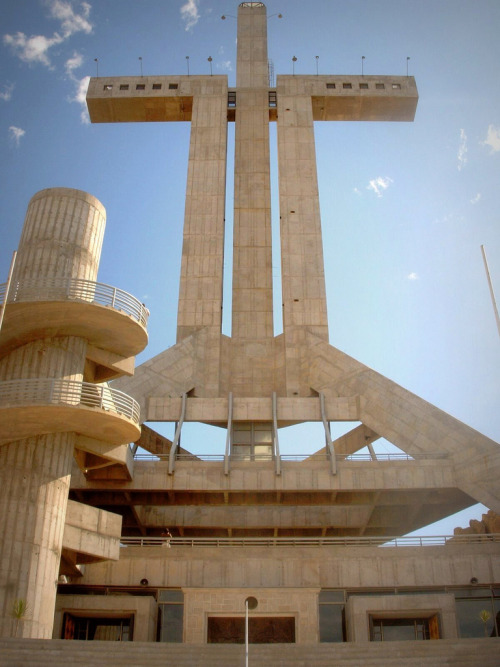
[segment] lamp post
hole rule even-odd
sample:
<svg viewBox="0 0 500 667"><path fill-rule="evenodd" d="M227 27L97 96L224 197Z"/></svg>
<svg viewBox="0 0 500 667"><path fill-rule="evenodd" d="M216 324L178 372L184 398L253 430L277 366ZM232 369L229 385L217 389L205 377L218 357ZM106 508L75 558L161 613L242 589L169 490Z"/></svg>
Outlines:
<svg viewBox="0 0 500 667"><path fill-rule="evenodd" d="M245 599L245 667L248 667L249 663L249 610L254 610L258 605L258 600L254 597L249 597Z"/></svg>

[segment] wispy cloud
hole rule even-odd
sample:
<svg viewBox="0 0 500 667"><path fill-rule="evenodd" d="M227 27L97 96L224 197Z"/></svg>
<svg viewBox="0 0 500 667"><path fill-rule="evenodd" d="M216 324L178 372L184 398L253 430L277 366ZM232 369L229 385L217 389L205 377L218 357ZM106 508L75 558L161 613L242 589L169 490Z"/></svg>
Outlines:
<svg viewBox="0 0 500 667"><path fill-rule="evenodd" d="M197 23L200 17L198 7L199 0L186 0L185 4L181 7L180 12L182 20L185 22L185 30L188 31Z"/></svg>
<svg viewBox="0 0 500 667"><path fill-rule="evenodd" d="M353 193L359 196L361 195L361 191L356 187L353 188Z"/></svg>
<svg viewBox="0 0 500 667"><path fill-rule="evenodd" d="M19 145L20 140L25 134L25 130L15 126L10 126L9 129L10 134L12 139L15 141L16 145Z"/></svg>
<svg viewBox="0 0 500 667"><path fill-rule="evenodd" d="M77 32L84 32L88 34L92 31L92 25L89 20L91 5L86 2L79 3L79 9L75 10L73 3L69 0L48 0L48 6L51 17L60 22L59 31L55 31L52 36L36 35L28 36L23 32L18 32L14 34L7 34L3 36L3 41L19 59L30 64L38 63L51 68L49 52L52 47L65 41Z"/></svg>
<svg viewBox="0 0 500 667"><path fill-rule="evenodd" d="M384 192L394 181L389 177L383 177L379 176L377 178L370 180L367 189L373 191L378 197L382 197Z"/></svg>
<svg viewBox="0 0 500 667"><path fill-rule="evenodd" d="M470 198L470 203L474 205L474 204L478 203L481 198L481 193L477 193L471 200Z"/></svg>
<svg viewBox="0 0 500 667"><path fill-rule="evenodd" d="M5 101L10 101L12 97L12 93L14 88L14 84L4 84L3 89L0 93L0 99L4 100Z"/></svg>
<svg viewBox="0 0 500 667"><path fill-rule="evenodd" d="M490 124L488 128L487 137L485 141L481 142L482 145L486 145L490 147L491 151L489 152L494 153L500 151L500 127L495 127L494 125Z"/></svg>
<svg viewBox="0 0 500 667"><path fill-rule="evenodd" d="M80 103L81 107L81 112L80 116L81 122L85 124L89 124L90 122L86 100L87 91L90 79L89 75L85 77L78 81L78 84L75 96L69 101Z"/></svg>
<svg viewBox="0 0 500 667"><path fill-rule="evenodd" d="M460 129L460 139L458 151L457 156L458 162L457 167L460 172L467 163L467 137L464 129Z"/></svg>
<svg viewBox="0 0 500 667"><path fill-rule="evenodd" d="M419 280L419 277L417 273L413 272L411 272L407 277L408 280L413 281Z"/></svg>

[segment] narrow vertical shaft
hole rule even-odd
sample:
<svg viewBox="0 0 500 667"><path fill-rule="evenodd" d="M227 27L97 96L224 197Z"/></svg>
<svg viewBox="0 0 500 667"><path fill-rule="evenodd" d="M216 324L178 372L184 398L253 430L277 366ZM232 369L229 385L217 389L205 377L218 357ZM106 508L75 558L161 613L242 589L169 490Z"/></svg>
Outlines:
<svg viewBox="0 0 500 667"><path fill-rule="evenodd" d="M204 76L193 102L186 199L177 327L177 342L203 327L207 327L217 334L221 332L224 241L225 199L227 145L227 81L225 77L211 77L209 83ZM196 77L192 77L192 85L196 86Z"/></svg>
<svg viewBox="0 0 500 667"><path fill-rule="evenodd" d="M235 132L233 276L232 338L260 339L273 337L272 253L271 246L271 208L270 183L268 73L267 44L267 21L265 6L240 6L238 10L237 89Z"/></svg>

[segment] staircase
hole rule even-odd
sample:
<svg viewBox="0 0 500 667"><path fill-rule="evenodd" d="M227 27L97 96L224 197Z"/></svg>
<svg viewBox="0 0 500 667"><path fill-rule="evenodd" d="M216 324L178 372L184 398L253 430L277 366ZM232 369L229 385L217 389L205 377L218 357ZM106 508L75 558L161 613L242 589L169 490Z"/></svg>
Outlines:
<svg viewBox="0 0 500 667"><path fill-rule="evenodd" d="M262 644L249 646L249 667L393 667L451 666L500 667L500 638L388 642L379 643L299 645L293 644ZM22 639L0 639L0 667L78 667L82 666L159 667L245 667L245 649L243 645L227 644L207 644L199 645L132 642L83 641Z"/></svg>

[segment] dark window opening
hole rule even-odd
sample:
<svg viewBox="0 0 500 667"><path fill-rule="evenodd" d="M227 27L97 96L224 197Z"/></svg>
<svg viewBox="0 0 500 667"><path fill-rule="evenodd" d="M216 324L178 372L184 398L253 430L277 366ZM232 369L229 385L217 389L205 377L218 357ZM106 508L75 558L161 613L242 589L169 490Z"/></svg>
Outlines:
<svg viewBox="0 0 500 667"><path fill-rule="evenodd" d="M129 84L120 84L120 88L118 89L123 90L129 90Z"/></svg>
<svg viewBox="0 0 500 667"><path fill-rule="evenodd" d="M136 90L145 90L145 84L137 84L136 86Z"/></svg>
<svg viewBox="0 0 500 667"><path fill-rule="evenodd" d="M158 641L172 643L182 643L183 639L183 628L184 596L181 590L172 589L170 590L160 590L158 596Z"/></svg>
<svg viewBox="0 0 500 667"><path fill-rule="evenodd" d="M420 640L439 639L440 635L438 615L434 614L433 616L426 618L378 618L370 616L370 637L371 641L389 641Z"/></svg>
<svg viewBox="0 0 500 667"><path fill-rule="evenodd" d="M359 86L360 89L367 89L369 88L368 83L360 83Z"/></svg>
<svg viewBox="0 0 500 667"><path fill-rule="evenodd" d="M344 591L336 591L322 590L319 594L319 642L325 642L340 643L346 641L346 625L345 614Z"/></svg>
<svg viewBox="0 0 500 667"><path fill-rule="evenodd" d="M255 644L272 643L295 643L295 617L255 617L249 616L249 643ZM245 617L208 617L207 643L230 643L243 644L245 640Z"/></svg>
<svg viewBox="0 0 500 667"><path fill-rule="evenodd" d="M277 95L276 91L269 91L269 107L273 107L273 108L277 106Z"/></svg>
<svg viewBox="0 0 500 667"><path fill-rule="evenodd" d="M103 89L104 91L111 90L112 90L113 87L112 84L105 84Z"/></svg>
<svg viewBox="0 0 500 667"><path fill-rule="evenodd" d="M152 89L155 90L160 90L162 88L162 84L158 83L153 83L152 85Z"/></svg>
<svg viewBox="0 0 500 667"><path fill-rule="evenodd" d="M228 107L234 108L235 106L236 108L236 91L229 91L228 94Z"/></svg>
<svg viewBox="0 0 500 667"><path fill-rule="evenodd" d="M375 85L376 89L385 89L385 84L381 83L376 83Z"/></svg>
<svg viewBox="0 0 500 667"><path fill-rule="evenodd" d="M326 86L327 89L334 89L336 88L336 84L334 83L327 83Z"/></svg>
<svg viewBox="0 0 500 667"><path fill-rule="evenodd" d="M352 84L350 83L343 83L343 88L346 89L352 89Z"/></svg>
<svg viewBox="0 0 500 667"><path fill-rule="evenodd" d="M107 618L109 617L91 617L77 616L67 612L64 614L62 638L74 640L131 641L133 634L133 617Z"/></svg>
<svg viewBox="0 0 500 667"><path fill-rule="evenodd" d="M392 86L393 89L401 89L401 84L397 83L393 83Z"/></svg>
<svg viewBox="0 0 500 667"><path fill-rule="evenodd" d="M178 84L176 83L169 83L169 90L173 90L178 89Z"/></svg>

